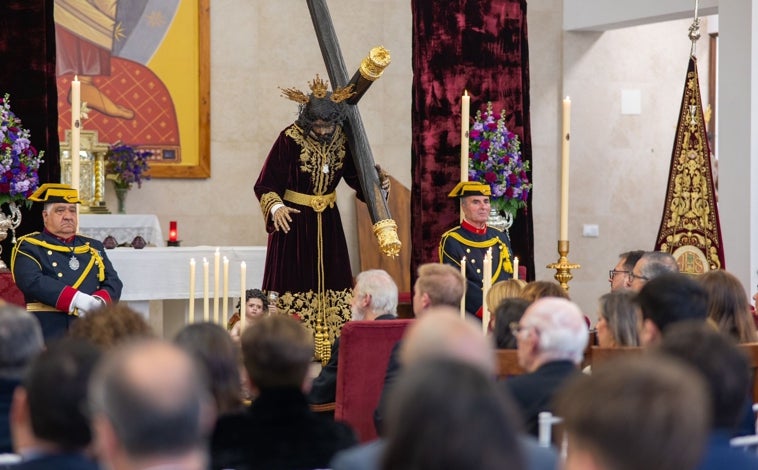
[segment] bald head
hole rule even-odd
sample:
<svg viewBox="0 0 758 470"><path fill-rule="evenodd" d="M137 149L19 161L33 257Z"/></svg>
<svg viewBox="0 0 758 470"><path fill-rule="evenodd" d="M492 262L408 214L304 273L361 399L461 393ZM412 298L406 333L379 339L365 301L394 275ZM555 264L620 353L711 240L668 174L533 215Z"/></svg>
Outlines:
<svg viewBox="0 0 758 470"><path fill-rule="evenodd" d="M90 401L94 415L110 422L110 426L126 452L135 459L167 454L175 454L191 450L200 445L211 424L212 407L209 395L201 381L192 358L178 347L166 342L155 340L145 340L118 348L99 365L90 383Z"/></svg>
<svg viewBox="0 0 758 470"><path fill-rule="evenodd" d="M564 298L547 297L537 300L528 307L520 322L523 331L519 334L519 352L522 356L522 362L528 364L532 362L537 365L554 360L570 360L577 364L581 361L583 353L588 341L588 329L582 313L576 304Z"/></svg>
<svg viewBox="0 0 758 470"><path fill-rule="evenodd" d="M494 347L491 339L483 335L481 328L473 321L461 319L458 311L448 307L433 307L428 310L429 315L425 315L413 323L405 334L400 353L400 360L404 366L409 366L425 360L445 358L458 360L474 366L489 375L495 374L495 366Z"/></svg>

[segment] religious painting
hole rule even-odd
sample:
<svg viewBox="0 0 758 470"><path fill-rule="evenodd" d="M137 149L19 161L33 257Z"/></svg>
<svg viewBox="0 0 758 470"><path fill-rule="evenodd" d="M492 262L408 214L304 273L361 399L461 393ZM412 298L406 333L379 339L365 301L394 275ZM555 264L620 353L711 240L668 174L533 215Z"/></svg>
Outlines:
<svg viewBox="0 0 758 470"><path fill-rule="evenodd" d="M99 143L112 144L119 142L152 152L150 176L162 178L205 178L210 176L209 81L209 0L55 0L56 72L59 110L58 133L61 142L65 142L71 125L71 83L77 76L81 84L81 100L88 110L87 115L82 121L83 130L96 131Z"/></svg>

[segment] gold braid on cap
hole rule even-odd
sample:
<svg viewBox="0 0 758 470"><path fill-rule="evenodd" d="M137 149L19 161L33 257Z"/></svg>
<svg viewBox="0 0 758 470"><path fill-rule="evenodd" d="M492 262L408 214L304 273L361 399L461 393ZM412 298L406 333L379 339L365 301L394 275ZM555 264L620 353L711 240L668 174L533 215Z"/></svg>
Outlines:
<svg viewBox="0 0 758 470"><path fill-rule="evenodd" d="M327 82L320 78L318 74L309 84L310 89L313 97L320 99L324 98L327 94ZM301 104L306 104L310 101L310 97L303 92L295 88L280 88L284 97ZM337 104L349 98L356 93L352 91L353 85L346 86L335 89L329 99Z"/></svg>

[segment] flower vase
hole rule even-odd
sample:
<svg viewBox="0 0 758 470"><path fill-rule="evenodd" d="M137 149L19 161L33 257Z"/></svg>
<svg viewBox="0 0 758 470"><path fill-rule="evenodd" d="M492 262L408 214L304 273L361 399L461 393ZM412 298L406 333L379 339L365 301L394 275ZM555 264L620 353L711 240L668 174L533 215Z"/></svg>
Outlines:
<svg viewBox="0 0 758 470"><path fill-rule="evenodd" d="M125 205L126 196L129 190L128 188L122 188L116 187L115 192L117 197L118 207L118 214L126 214Z"/></svg>
<svg viewBox="0 0 758 470"><path fill-rule="evenodd" d="M9 213L11 214L6 214L6 211L1 209L4 205L0 207L0 242L4 241L7 237L7 232L10 228L12 235L12 240L15 244L15 229L21 224L21 215L20 208L12 201L8 203ZM6 270L8 269L5 263L0 258L0 270ZM0 251L3 249L0 245Z"/></svg>
<svg viewBox="0 0 758 470"><path fill-rule="evenodd" d="M513 215L507 211L502 213L495 208L491 208L489 216L487 221L487 225L493 228L497 229L501 231L507 232L513 223Z"/></svg>

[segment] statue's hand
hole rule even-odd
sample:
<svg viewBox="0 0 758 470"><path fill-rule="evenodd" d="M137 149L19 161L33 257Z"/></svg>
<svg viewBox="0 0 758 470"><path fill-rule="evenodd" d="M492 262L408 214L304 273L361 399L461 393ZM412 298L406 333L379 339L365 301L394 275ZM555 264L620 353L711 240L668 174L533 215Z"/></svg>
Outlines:
<svg viewBox="0 0 758 470"><path fill-rule="evenodd" d="M280 231L280 230L287 234L290 230L290 226L289 223L293 221L290 214L299 214L300 210L285 206L281 206L276 210L272 216L273 221L275 230Z"/></svg>
<svg viewBox="0 0 758 470"><path fill-rule="evenodd" d="M391 183L388 172L384 171L379 164L374 165L380 181L380 187L384 194L385 200L388 199L391 187Z"/></svg>

